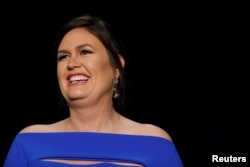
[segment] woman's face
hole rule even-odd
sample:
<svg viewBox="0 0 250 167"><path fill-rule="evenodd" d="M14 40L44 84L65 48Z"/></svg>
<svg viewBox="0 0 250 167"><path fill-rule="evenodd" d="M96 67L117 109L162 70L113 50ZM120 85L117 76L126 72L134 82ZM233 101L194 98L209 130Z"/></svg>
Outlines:
<svg viewBox="0 0 250 167"><path fill-rule="evenodd" d="M57 75L59 84L61 91L67 102L80 100L85 99L89 99L93 101L109 98L112 98L113 86L113 79L118 77L119 71L112 68L106 49L99 39L89 32L84 28L77 28L70 31L65 35L60 44L58 48L57 59Z"/></svg>

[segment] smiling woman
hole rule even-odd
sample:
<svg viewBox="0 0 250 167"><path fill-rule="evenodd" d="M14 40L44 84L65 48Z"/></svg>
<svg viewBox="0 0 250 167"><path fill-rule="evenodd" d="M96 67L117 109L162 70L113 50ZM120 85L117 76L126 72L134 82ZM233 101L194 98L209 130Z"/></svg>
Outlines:
<svg viewBox="0 0 250 167"><path fill-rule="evenodd" d="M125 89L125 60L119 49L117 44L110 31L109 26L102 18L88 15L84 15L73 19L66 23L59 34L56 42L57 76L59 86L61 94L68 108L69 116L55 123L31 125L22 129L16 136L5 160L4 167L26 167L30 166L43 167L43 166L72 167L78 164L83 166L100 167L136 167L140 166L147 167L183 167L182 162L171 138L167 132L160 127L150 124L146 124L134 121L123 116L119 111L120 106L123 102Z"/></svg>

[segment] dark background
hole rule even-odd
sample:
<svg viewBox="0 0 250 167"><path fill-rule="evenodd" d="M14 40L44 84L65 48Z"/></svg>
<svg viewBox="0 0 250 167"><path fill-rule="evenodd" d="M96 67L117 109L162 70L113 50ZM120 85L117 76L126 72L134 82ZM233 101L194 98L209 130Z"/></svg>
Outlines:
<svg viewBox="0 0 250 167"><path fill-rule="evenodd" d="M129 72L130 90L126 116L137 121L155 124L165 129L172 137L183 161L185 167L218 166L223 164L210 163L213 153L222 156L243 156L249 158L248 138L249 128L249 94L248 90L249 68L249 47L246 28L248 21L244 4L192 4L188 3L162 4L154 2L136 4L125 2L74 2L70 3L57 2L52 4L39 2L2 5L1 20L1 74L2 80L1 102L2 108L1 121L0 160L3 162L14 136L27 125L39 123L49 123L58 120L56 109L58 100L53 68L51 50L57 32L62 25L71 18L84 13L91 13L99 15L107 19L120 34L120 38L123 42L124 49L123 53L127 60L126 64ZM247 165L240 163L229 163L236 166Z"/></svg>

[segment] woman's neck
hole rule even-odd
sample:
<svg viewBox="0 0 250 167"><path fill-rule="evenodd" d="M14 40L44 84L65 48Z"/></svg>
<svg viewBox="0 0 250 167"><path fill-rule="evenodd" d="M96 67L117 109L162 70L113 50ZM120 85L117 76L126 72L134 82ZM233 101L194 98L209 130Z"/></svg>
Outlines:
<svg viewBox="0 0 250 167"><path fill-rule="evenodd" d="M66 131L81 131L100 132L105 132L112 131L112 130L119 119L120 115L111 107L112 108L100 109L93 109L95 108L89 109L77 110L70 109L70 116L66 121L65 127Z"/></svg>

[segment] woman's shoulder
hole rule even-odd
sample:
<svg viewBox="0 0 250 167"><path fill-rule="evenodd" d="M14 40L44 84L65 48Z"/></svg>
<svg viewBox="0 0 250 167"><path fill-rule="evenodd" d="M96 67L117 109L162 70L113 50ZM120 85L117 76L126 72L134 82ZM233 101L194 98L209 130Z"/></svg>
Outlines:
<svg viewBox="0 0 250 167"><path fill-rule="evenodd" d="M162 128L156 125L147 123L141 123L128 119L127 119L130 123L128 124L132 126L128 126L131 131L131 128L133 132L131 133L135 133L137 135L143 135L152 136L161 137L166 139L170 141L172 141L172 139L168 132L166 131Z"/></svg>
<svg viewBox="0 0 250 167"><path fill-rule="evenodd" d="M151 124L140 124L139 128L138 126L139 132L142 135L147 135L161 137L166 139L170 141L172 141L172 139L168 132L166 131L162 128L158 126Z"/></svg>
<svg viewBox="0 0 250 167"><path fill-rule="evenodd" d="M30 125L22 129L19 133L23 133L36 132L45 132L50 131L50 125L42 124L33 124L35 125Z"/></svg>
<svg viewBox="0 0 250 167"><path fill-rule="evenodd" d="M22 129L19 133L24 133L35 132L33 133L38 132L54 132L58 130L63 121L59 121L54 123L48 124L36 124L30 125Z"/></svg>

